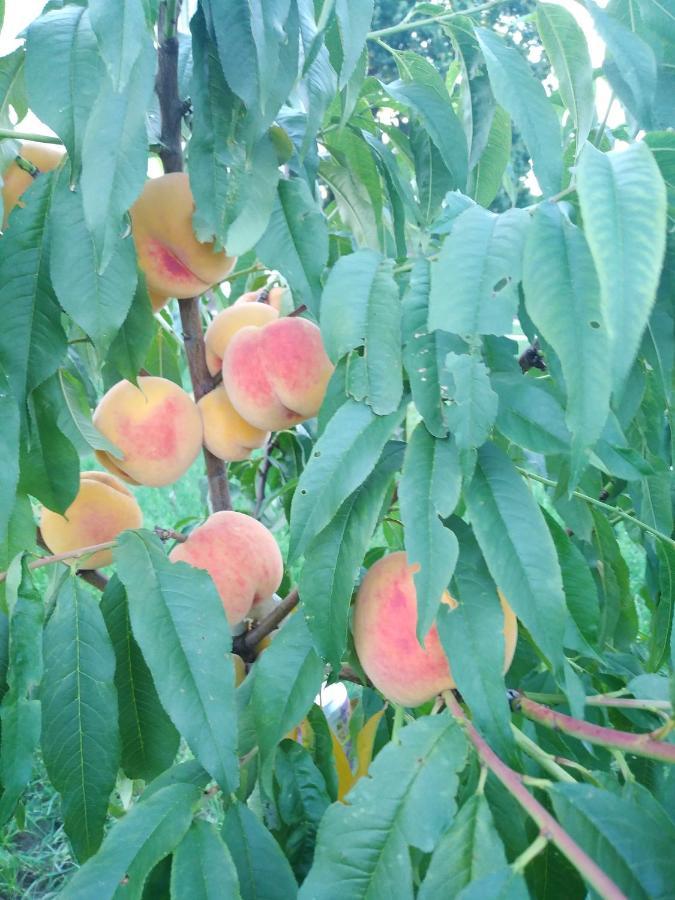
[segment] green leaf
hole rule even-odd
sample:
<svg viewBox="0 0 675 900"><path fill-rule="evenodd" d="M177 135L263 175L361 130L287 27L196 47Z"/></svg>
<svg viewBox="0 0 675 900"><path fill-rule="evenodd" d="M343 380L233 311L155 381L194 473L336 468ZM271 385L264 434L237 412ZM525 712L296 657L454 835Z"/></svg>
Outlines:
<svg viewBox="0 0 675 900"><path fill-rule="evenodd" d="M472 449L478 447L485 441L494 422L497 411L498 399L490 384L487 368L481 360L472 355L451 353L446 357L445 370L447 406L446 415L450 430L459 449Z"/></svg>
<svg viewBox="0 0 675 900"><path fill-rule="evenodd" d="M66 351L66 336L60 322L60 311L49 277L49 245L47 219L52 201L54 174L44 173L39 176L23 196L25 208L14 208L11 219L11 225L3 236L0 260L0 303L3 310L3 327L0 331L0 363L7 373L16 404L22 408L29 393L55 372Z"/></svg>
<svg viewBox="0 0 675 900"><path fill-rule="evenodd" d="M134 637L150 670L162 705L200 762L225 791L235 791L238 781L238 773L235 705L230 632L220 598L208 573L181 563L171 563L165 555L158 539L146 532L125 532L120 536L114 555L118 573L127 591L129 615Z"/></svg>
<svg viewBox="0 0 675 900"><path fill-rule="evenodd" d="M10 506L8 517L8 526L0 542L0 569L7 570L15 556L21 552L33 549L35 545L36 529L30 499L24 494L17 494ZM8 608L6 600L7 586L7 581L0 582L0 611L6 612ZM0 696L3 692L3 681L0 679Z"/></svg>
<svg viewBox="0 0 675 900"><path fill-rule="evenodd" d="M600 436L608 414L612 375L607 364L611 343L610 323L600 298L598 281L590 252L583 233L565 218L557 205L542 203L535 212L525 249L523 281L527 311L542 335L552 346L560 360L567 393L566 423L572 435L572 488L577 481L586 463L586 454Z"/></svg>
<svg viewBox="0 0 675 900"><path fill-rule="evenodd" d="M510 159L512 137L510 115L500 106L496 106L486 145L478 161L470 173L467 192L478 203L484 207L489 207L495 198L501 186L503 177Z"/></svg>
<svg viewBox="0 0 675 900"><path fill-rule="evenodd" d="M426 874L418 894L418 900L445 900L449 897L455 897L465 887L506 865L506 859L502 843L496 831L488 803L482 794L474 794L461 808L449 830L443 837L434 851Z"/></svg>
<svg viewBox="0 0 675 900"><path fill-rule="evenodd" d="M24 436L21 450L19 487L21 491L30 494L50 509L63 514L73 501L79 488L79 459L78 452L64 432L59 421L63 412L64 401L56 376L53 376L33 391L30 400L27 432Z"/></svg>
<svg viewBox="0 0 675 900"><path fill-rule="evenodd" d="M665 900L671 894L673 879L672 848L675 837L675 826L655 800L646 807L608 791L582 784L556 784L550 791L555 811L563 826L581 846L588 848L596 862L631 900Z"/></svg>
<svg viewBox="0 0 675 900"><path fill-rule="evenodd" d="M414 118L410 125L410 133L411 149L413 157L417 192L420 211L417 217L424 223L432 223L438 213L448 192L453 190L456 186L455 180L445 165L440 153L429 135L419 123Z"/></svg>
<svg viewBox="0 0 675 900"><path fill-rule="evenodd" d="M150 671L132 634L125 589L115 574L107 584L101 602L101 610L116 657L115 680L119 711L119 728L121 744L121 765L128 778L149 781L171 766L178 750L179 735L160 703Z"/></svg>
<svg viewBox="0 0 675 900"><path fill-rule="evenodd" d="M126 317L132 301L137 282L136 258L132 240L119 238L105 271L101 271L93 237L86 223L81 192L69 190L65 170L61 170L57 175L50 215L51 244L50 249L50 272L55 291L62 307L92 340L101 352L109 347Z"/></svg>
<svg viewBox="0 0 675 900"><path fill-rule="evenodd" d="M491 377L491 384L500 399L496 423L499 430L511 441L534 452L546 454L557 453L566 454L569 449L570 437L565 421L565 414L562 406L541 380L517 374L497 373Z"/></svg>
<svg viewBox="0 0 675 900"><path fill-rule="evenodd" d="M73 434L82 439L88 448L109 452L114 458L121 458L121 451L101 434L91 421L91 412L87 403L84 389L80 381L64 367L58 370L58 385L63 398L63 402L67 415L66 421L71 428L66 427L63 416L59 420L59 427L68 435Z"/></svg>
<svg viewBox="0 0 675 900"><path fill-rule="evenodd" d="M310 460L301 474L292 502L291 513L289 559L293 560L303 553L310 541L329 524L342 504L365 480L374 468L386 443L403 418L403 407L387 416L378 417L365 405L349 399L337 411L328 423L315 446Z"/></svg>
<svg viewBox="0 0 675 900"><path fill-rule="evenodd" d="M374 0L336 0L335 10L343 53L342 65L339 75L339 89L345 88L358 62L365 44L373 15L374 5Z"/></svg>
<svg viewBox="0 0 675 900"><path fill-rule="evenodd" d="M298 304L305 303L313 312L318 310L320 294L320 278L328 258L328 230L325 217L313 199L305 182L297 179L279 181L277 198L268 227L257 245L258 256L265 265L283 271Z"/></svg>
<svg viewBox="0 0 675 900"><path fill-rule="evenodd" d="M116 92L121 93L125 88L137 60L142 53L148 32L146 24L145 12L142 0L126 0L112 7L106 0L92 0L89 4L91 23L97 38L101 54L105 62L112 85Z"/></svg>
<svg viewBox="0 0 675 900"><path fill-rule="evenodd" d="M429 333L427 329L428 303L430 284L430 262L422 256L415 259L408 288L404 296L402 305L403 358L411 389L414 402L429 432L436 437L445 437L448 431L445 406L442 396L442 383L445 360L449 352L457 346L459 339L441 331Z"/></svg>
<svg viewBox="0 0 675 900"><path fill-rule="evenodd" d="M495 444L485 444L479 451L474 479L465 491L467 509L475 535L493 579L518 617L529 630L533 638L556 671L561 670L563 657L562 651L566 612L560 568L554 546L539 507L508 457Z"/></svg>
<svg viewBox="0 0 675 900"><path fill-rule="evenodd" d="M511 719L503 675L505 652L504 629L504 616L495 585L471 529L459 518L453 517L449 522L459 546L459 558L455 569L452 594L458 604L454 609L443 603L439 610L437 623L440 640L451 665L453 677L459 691L471 710L474 722L496 751L505 758L514 758L514 746L511 731Z"/></svg>
<svg viewBox="0 0 675 900"><path fill-rule="evenodd" d="M118 246L120 236L125 230L125 218L129 208L139 195L146 179L147 167L147 146L146 113L154 87L156 56L151 36L143 29L140 53L130 70L129 77L124 89L119 89L110 78L105 78L88 119L83 139L81 184L83 209L87 227L95 246L98 273L105 271ZM113 16L117 19L122 17L118 8ZM127 5L139 0L127 0Z"/></svg>
<svg viewBox="0 0 675 900"><path fill-rule="evenodd" d="M76 872L61 893L62 900L90 900L94 896L102 898L117 896L121 884L128 875L129 880L124 889L124 896L139 900L145 879L156 863L176 847L190 826L193 807L201 797L201 790L193 785L180 783L166 786L148 799L136 804L108 833L99 852Z"/></svg>
<svg viewBox="0 0 675 900"><path fill-rule="evenodd" d="M452 513L459 499L462 479L459 455L456 444L451 438L433 438L421 422L415 429L408 443L399 488L401 516L405 531L405 548L409 565L418 564L420 568L414 575L417 603L417 635L421 642L433 623L443 594L448 587L457 560L458 546L456 536L440 521Z"/></svg>
<svg viewBox="0 0 675 900"><path fill-rule="evenodd" d="M381 458L368 478L341 506L331 521L309 545L298 585L304 614L318 652L330 663L334 673L339 672L347 638L349 610L354 583L374 530L394 472L399 469L402 454L400 445L392 445L390 451L386 446Z"/></svg>
<svg viewBox="0 0 675 900"><path fill-rule="evenodd" d="M285 739L280 746L275 761L275 792L276 804L281 823L274 831L299 881L304 880L311 866L319 823L331 802L323 776L315 764L308 750L295 741Z"/></svg>
<svg viewBox="0 0 675 900"><path fill-rule="evenodd" d="M83 861L94 854L101 843L110 795L114 787L119 763L118 707L114 683L115 657L98 604L75 577L69 576L58 590L55 609L44 630L44 674L41 693L42 707L42 751L49 778L61 797L64 825L78 860Z"/></svg>
<svg viewBox="0 0 675 900"><path fill-rule="evenodd" d="M624 150L604 154L587 144L582 153L577 171L577 188L588 241L600 282L601 301L610 341L609 351L612 382L615 393L619 392L631 368L654 302L665 249L666 217L666 189L661 175L647 144L637 142Z"/></svg>
<svg viewBox="0 0 675 900"><path fill-rule="evenodd" d="M411 108L419 117L426 131L436 147L452 181L452 187L463 190L466 185L468 170L468 154L466 140L461 124L454 111L448 95L441 83L437 72L433 70L435 78L427 73L425 80L411 81L399 81L383 85L384 90L396 101Z"/></svg>
<svg viewBox="0 0 675 900"><path fill-rule="evenodd" d="M382 219L383 201L382 184L374 155L363 133L351 128L347 128L329 134L326 139L326 147L334 159L320 162L320 172L327 173L327 180L333 191L343 224L352 227L357 244L369 246L375 249L383 247L386 241Z"/></svg>
<svg viewBox="0 0 675 900"><path fill-rule="evenodd" d="M313 867L302 887L299 896L308 900L347 896L351 899L388 896L403 900L413 897L412 872L409 845L429 853L453 820L458 779L466 758L466 741L458 725L446 714L419 719L399 731L399 740L389 743L376 757L369 770L369 777L360 779L347 796L347 803L336 803L329 808L320 825Z"/></svg>
<svg viewBox="0 0 675 900"><path fill-rule="evenodd" d="M600 647L609 641L620 647L628 647L635 637L638 629L637 611L630 585L629 570L620 548L613 528L606 517L600 510L592 509L594 531L593 540L594 551L600 565L596 565L597 581L600 590L601 610L600 633Z"/></svg>
<svg viewBox="0 0 675 900"><path fill-rule="evenodd" d="M4 122L9 118L10 107L13 107L17 114L19 120L23 119L27 111L24 83L25 48L21 46L0 59L0 117Z"/></svg>
<svg viewBox="0 0 675 900"><path fill-rule="evenodd" d="M40 701L35 697L43 675L42 632L44 617L44 605L40 590L35 586L25 556L13 563L8 574L8 600L9 618L3 617L8 624L7 689L0 707L0 720L2 739L0 743L0 826L10 819L25 788L31 780L34 754L39 744L41 715Z"/></svg>
<svg viewBox="0 0 675 900"><path fill-rule="evenodd" d="M226 812L222 830L223 837L229 849L238 873L242 900L293 900L297 895L297 885L290 866L274 838L249 808L244 804L236 802L231 804Z"/></svg>
<svg viewBox="0 0 675 900"><path fill-rule="evenodd" d="M156 334L159 330L152 309L143 277L139 275L136 291L127 315L111 345L106 358L106 365L112 368L119 377L136 383L139 371L143 367Z"/></svg>
<svg viewBox="0 0 675 900"><path fill-rule="evenodd" d="M645 134L644 141L649 147L659 168L667 189L668 207L668 215L671 220L675 219L675 133L664 131Z"/></svg>
<svg viewBox="0 0 675 900"><path fill-rule="evenodd" d="M536 23L548 56L558 80L558 87L562 98L571 115L576 132L576 146L581 147L590 133L595 114L595 101L593 81L593 69L584 33L574 16L564 7L553 3L537 3Z"/></svg>
<svg viewBox="0 0 675 900"><path fill-rule="evenodd" d="M25 77L30 109L61 138L67 149L73 184L78 179L81 166L81 156L85 130L105 72L88 9L81 6L69 4L59 9L53 9L32 22L27 31L26 48Z"/></svg>
<svg viewBox="0 0 675 900"><path fill-rule="evenodd" d="M499 35L484 28L476 28L476 34L486 61L489 77L496 100L509 114L522 135L533 161L534 172L545 196L553 194L560 190L562 175L562 154L561 131L557 115L542 86L518 50L506 46Z"/></svg>
<svg viewBox="0 0 675 900"><path fill-rule="evenodd" d="M323 665L312 645L311 636L303 617L296 614L285 624L266 651L256 663L252 699L254 717L262 766L266 765L272 756L277 744L290 729L297 725L307 713L320 689L323 673Z"/></svg>
<svg viewBox="0 0 675 900"><path fill-rule="evenodd" d="M431 264L431 290L429 308L429 330L439 329L457 334L507 334L511 332L518 305L518 285L520 281L523 248L530 220L529 214L523 210L513 209L498 215L489 212L478 206L471 206L458 216L451 232L443 244L438 259Z"/></svg>
<svg viewBox="0 0 675 900"><path fill-rule="evenodd" d="M174 851L171 872L171 897L180 900L188 897L192 900L220 900L225 897L232 900L241 900L237 872L227 847L213 824L201 819L195 819Z"/></svg>
<svg viewBox="0 0 675 900"><path fill-rule="evenodd" d="M386 415L395 411L400 402L403 388L401 369L401 314L398 287L393 276L393 261L383 259L380 253L364 249L340 258L332 269L326 283L321 302L321 323L326 351L336 364L342 356L363 346L367 386L367 403L377 415Z"/></svg>
<svg viewBox="0 0 675 900"><path fill-rule="evenodd" d="M516 872L511 865L504 865L495 871L465 886L457 896L457 900L482 900L486 897L490 897L490 900L529 900L530 895L526 881L521 872Z"/></svg>
<svg viewBox="0 0 675 900"><path fill-rule="evenodd" d="M0 435L0 470L2 474L0 478L0 542L5 539L17 489L19 476L20 420L19 410L14 399L11 394L8 381L3 371L0 367L0 420L2 424L2 431Z"/></svg>
<svg viewBox="0 0 675 900"><path fill-rule="evenodd" d="M325 114L337 90L337 76L330 62L328 50L321 42L315 20L314 3L310 0L298 0L297 4L299 13L300 29L304 54L304 76L301 82L300 89L305 98L306 118L301 150L302 157L307 153L314 138L324 119ZM287 99L285 94L282 100ZM311 64L307 65L311 58Z"/></svg>

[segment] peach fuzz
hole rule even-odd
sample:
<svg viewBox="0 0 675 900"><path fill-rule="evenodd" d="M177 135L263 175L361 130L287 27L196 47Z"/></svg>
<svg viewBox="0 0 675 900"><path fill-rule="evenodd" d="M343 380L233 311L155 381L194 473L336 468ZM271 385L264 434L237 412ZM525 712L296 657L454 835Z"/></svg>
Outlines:
<svg viewBox="0 0 675 900"><path fill-rule="evenodd" d="M153 376L138 377L138 387L127 381L119 381L101 399L94 413L93 422L100 432L124 454L120 460L103 451L96 451L97 458L110 471L129 482L151 486L161 486L173 483L189 468L199 453L202 443L203 431L200 413L192 398L176 384L164 378Z"/></svg>
<svg viewBox="0 0 675 900"><path fill-rule="evenodd" d="M214 456L226 461L240 461L248 458L252 450L263 446L270 433L256 428L243 419L233 407L223 386L219 385L199 400L197 404L202 417L203 427L203 443Z"/></svg>
<svg viewBox="0 0 675 900"><path fill-rule="evenodd" d="M148 287L158 295L183 299L201 294L214 284L221 282L233 268L236 258L228 256L225 251L215 251L213 242L200 243L194 234L192 220L195 207L187 173L170 173L147 181L139 197L130 210L132 230L139 266L145 275Z"/></svg>
<svg viewBox="0 0 675 900"><path fill-rule="evenodd" d="M229 342L223 360L223 383L234 408L249 422L259 428L274 431L290 427L317 414L321 406L333 368L324 348L319 328L307 319L286 316L260 328L246 327L238 331Z"/></svg>
<svg viewBox="0 0 675 900"><path fill-rule="evenodd" d="M455 682L441 644L436 625L432 626L421 647L416 637L417 603L413 574L419 567L408 565L405 552L399 551L383 557L370 568L360 587L355 604L353 629L356 651L362 667L377 689L392 702L409 707L417 707L442 691L455 687ZM500 592L500 600L504 616L505 658L503 672L507 671L513 659L517 637L517 619ZM458 604L446 591L441 599L453 607Z"/></svg>
<svg viewBox="0 0 675 900"><path fill-rule="evenodd" d="M3 182L2 189L3 211L4 216L3 229L6 225L9 215L23 193L34 181L32 175L21 168L13 160L2 174ZM63 158L65 151L63 147L37 142L25 142L20 145L19 155L34 165L42 172L47 172L56 168Z"/></svg>
<svg viewBox="0 0 675 900"><path fill-rule="evenodd" d="M126 486L110 474L96 471L83 471L80 476L80 488L73 502L63 516L43 507L40 522L40 530L45 543L52 553L58 554L76 550L88 546L114 540L122 531L141 527L143 518L141 510L134 496ZM91 556L83 558L80 567L90 570L112 564L112 549L96 551Z"/></svg>
<svg viewBox="0 0 675 900"><path fill-rule="evenodd" d="M239 305L235 304L218 313L209 325L205 333L205 341L206 361L210 374L214 376L220 372L222 367L222 360L226 349L233 336L244 327L262 327L278 318L278 313L271 305L260 303L250 303Z"/></svg>
<svg viewBox="0 0 675 900"><path fill-rule="evenodd" d="M283 296L286 290L278 285L269 289L266 300L263 301L259 300L264 289L246 292L239 297L235 302L234 306L242 305L247 303L258 302L262 305L268 305L281 314Z"/></svg>
<svg viewBox="0 0 675 900"><path fill-rule="evenodd" d="M173 549L170 555L171 562L183 561L207 571L211 576L220 596L230 625L235 625L247 616L254 605L265 600L277 590L283 576L283 563L279 548L272 534L261 524L250 516L231 511L221 511L213 514L189 535L186 541Z"/></svg>

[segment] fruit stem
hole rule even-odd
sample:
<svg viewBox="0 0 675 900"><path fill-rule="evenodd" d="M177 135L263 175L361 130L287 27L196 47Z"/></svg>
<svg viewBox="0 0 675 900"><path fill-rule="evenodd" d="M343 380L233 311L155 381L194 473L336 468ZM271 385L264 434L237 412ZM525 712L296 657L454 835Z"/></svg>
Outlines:
<svg viewBox="0 0 675 900"><path fill-rule="evenodd" d="M663 743L656 740L649 734L635 734L589 723L555 711L536 702L518 693L512 700L511 704L514 711L519 711L528 718L555 731L559 731L584 741L611 749L619 749L626 753L658 760L667 763L675 764L675 744Z"/></svg>
<svg viewBox="0 0 675 900"><path fill-rule="evenodd" d="M549 842L548 836L542 833L512 862L511 867L515 873L522 873L530 862L545 850Z"/></svg>
<svg viewBox="0 0 675 900"><path fill-rule="evenodd" d="M482 761L536 823L539 827L542 834L555 844L562 853L600 896L608 900L629 900L623 892L583 849L562 827L552 815L531 795L522 782L522 776L503 762L488 745L469 720L451 691L445 691L443 695L446 705L453 716L462 726L468 738L473 745Z"/></svg>
<svg viewBox="0 0 675 900"><path fill-rule="evenodd" d="M545 751L540 747L523 732L514 725L512 725L512 731L514 735L517 746L521 748L524 752L539 764L542 768L555 778L560 781L576 783L576 779L571 775L556 762L553 756Z"/></svg>

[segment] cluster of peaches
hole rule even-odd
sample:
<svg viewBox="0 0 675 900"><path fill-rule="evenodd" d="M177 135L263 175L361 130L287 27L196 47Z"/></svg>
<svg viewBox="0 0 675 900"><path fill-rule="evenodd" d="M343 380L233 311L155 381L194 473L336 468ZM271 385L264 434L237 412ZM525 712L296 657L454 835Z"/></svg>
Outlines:
<svg viewBox="0 0 675 900"><path fill-rule="evenodd" d="M52 552L61 553L114 540L121 531L142 526L142 512L127 484L157 486L174 483L196 459L202 443L217 457L230 461L244 459L267 440L270 432L292 426L318 413L333 368L323 346L319 329L306 319L280 316L282 289L246 294L212 321L205 336L207 366L214 377L222 372L222 383L196 403L175 383L159 377L139 377L137 385L122 380L103 396L92 418L98 430L120 450L120 458L102 450L95 453L108 472L82 472L79 492L64 516L44 508L40 523L43 540ZM417 706L456 684L435 625L421 646L416 636L417 600L413 574L418 568L409 564L404 551L384 556L369 569L357 593L353 622L355 647L365 674L389 700L407 706ZM225 279L235 261L224 253L197 241L192 230L193 201L186 175L176 174L149 180L131 212L132 228L140 269L144 272L154 310L160 309L170 297L189 298ZM170 558L207 570L214 582L231 626L262 612L282 581L283 560L273 535L253 517L230 511L214 513L171 551ZM3 193L6 217L32 178L15 165L6 172ZM517 638L517 619L504 597L499 595L503 615L504 671L510 666ZM56 167L62 153L42 145L23 145L22 155L42 170ZM81 561L89 569L112 563L111 549L101 549ZM441 601L455 607L457 602L446 592Z"/></svg>

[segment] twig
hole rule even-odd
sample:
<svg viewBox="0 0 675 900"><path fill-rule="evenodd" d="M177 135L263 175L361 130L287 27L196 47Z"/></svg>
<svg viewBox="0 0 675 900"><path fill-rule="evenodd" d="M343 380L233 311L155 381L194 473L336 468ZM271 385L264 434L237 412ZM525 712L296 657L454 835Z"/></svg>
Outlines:
<svg viewBox="0 0 675 900"><path fill-rule="evenodd" d="M617 515L624 520L651 534L655 537L669 544L675 549L675 541L667 535L660 532L658 530L625 512L618 507L609 505L595 498L578 491L574 490L571 495L590 504L609 512ZM514 467L523 475L528 478L551 487L557 487L557 483L553 480L540 475L520 466Z"/></svg>
<svg viewBox="0 0 675 900"><path fill-rule="evenodd" d="M656 699L641 699L613 696L609 694L600 694L585 697L585 702L587 706L623 708L651 711L668 711L672 709L671 701ZM561 694L543 694L527 691L522 694L533 701L554 705L567 703L567 698Z"/></svg>
<svg viewBox="0 0 675 900"><path fill-rule="evenodd" d="M512 708L523 713L527 717L550 729L561 732L596 745L617 749L627 753L658 760L667 763L675 764L675 745L654 740L650 734L635 734L589 723L555 711L536 702L522 695L517 695L511 702Z"/></svg>
<svg viewBox="0 0 675 900"><path fill-rule="evenodd" d="M629 900L626 896L601 868L595 862L573 839L556 820L529 792L522 783L522 776L502 762L472 725L452 693L446 690L443 694L447 706L453 716L460 722L482 761L536 823L542 833L555 845L599 895L607 900Z"/></svg>
<svg viewBox="0 0 675 900"><path fill-rule="evenodd" d="M264 502L266 481L269 471L272 466L271 452L276 445L276 437L271 437L265 445L264 458L258 473L259 478L256 488L256 501L253 514L254 518L259 519Z"/></svg>
<svg viewBox="0 0 675 900"><path fill-rule="evenodd" d="M234 638L232 651L244 657L250 653L262 639L272 632L297 605L299 601L298 587L292 589L289 593L273 611L263 619L251 630Z"/></svg>
<svg viewBox="0 0 675 900"><path fill-rule="evenodd" d="M524 733L513 724L511 727L517 745L529 756L551 775L558 780L566 782L576 783L576 779L558 764L554 757L545 751Z"/></svg>
<svg viewBox="0 0 675 900"><path fill-rule="evenodd" d="M9 139L14 139L18 141L29 141L52 144L62 145L62 141L58 137L36 133L15 131L11 129L0 129L0 139L8 138Z"/></svg>
<svg viewBox="0 0 675 900"><path fill-rule="evenodd" d="M92 570L78 570L77 573L78 577L90 584L94 587L102 592L104 591L108 583L109 579L98 570L94 569Z"/></svg>
<svg viewBox="0 0 675 900"><path fill-rule="evenodd" d="M459 16L470 16L488 10L507 1L505 0L489 0L489 2L465 9L426 18L415 19L409 20L405 19L395 25L370 32L366 37L370 40L374 40L378 38L448 21Z"/></svg>
<svg viewBox="0 0 675 900"><path fill-rule="evenodd" d="M305 304L301 304L295 309L290 313L289 312L288 317L295 317L299 316L307 310L307 306Z"/></svg>
<svg viewBox="0 0 675 900"><path fill-rule="evenodd" d="M167 529L157 526L156 525L154 532L162 542L173 540L179 543L183 543L187 541L187 537L186 535L171 529Z"/></svg>
<svg viewBox="0 0 675 900"><path fill-rule="evenodd" d="M183 171L183 162L181 139L181 129L184 105L179 96L177 71L178 55L178 44L174 24L180 10L180 0L170 0L170 4L165 1L160 6L158 25L158 34L162 36L158 52L158 70L155 85L161 113L161 148L159 154L166 173ZM179 301L184 343L194 394L196 401L213 389L214 383L206 367L204 342L198 297ZM217 511L232 509L225 464L204 447L203 452L209 485L212 510Z"/></svg>

